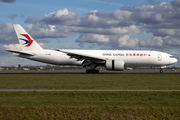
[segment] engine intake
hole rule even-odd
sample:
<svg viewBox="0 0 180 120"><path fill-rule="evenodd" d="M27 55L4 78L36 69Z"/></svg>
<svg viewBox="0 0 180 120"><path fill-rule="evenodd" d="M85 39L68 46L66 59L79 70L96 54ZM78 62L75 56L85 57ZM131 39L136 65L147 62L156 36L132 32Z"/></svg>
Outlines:
<svg viewBox="0 0 180 120"><path fill-rule="evenodd" d="M116 60L106 60L106 70L112 70L119 71L123 71L124 69L124 61L119 59L114 59Z"/></svg>

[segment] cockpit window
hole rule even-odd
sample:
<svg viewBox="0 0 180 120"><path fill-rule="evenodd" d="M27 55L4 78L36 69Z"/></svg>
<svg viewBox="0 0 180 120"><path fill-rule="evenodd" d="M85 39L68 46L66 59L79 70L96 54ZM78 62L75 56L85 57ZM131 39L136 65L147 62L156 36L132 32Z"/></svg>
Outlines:
<svg viewBox="0 0 180 120"><path fill-rule="evenodd" d="M176 58L174 56L170 56L170 58Z"/></svg>

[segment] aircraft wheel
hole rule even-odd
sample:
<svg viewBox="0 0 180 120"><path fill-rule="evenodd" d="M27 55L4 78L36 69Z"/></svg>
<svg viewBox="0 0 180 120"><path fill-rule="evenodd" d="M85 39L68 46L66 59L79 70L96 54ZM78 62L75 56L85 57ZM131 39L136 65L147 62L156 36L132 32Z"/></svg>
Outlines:
<svg viewBox="0 0 180 120"><path fill-rule="evenodd" d="M95 73L99 73L99 70L95 70Z"/></svg>
<svg viewBox="0 0 180 120"><path fill-rule="evenodd" d="M86 73L90 73L90 70L86 70Z"/></svg>
<svg viewBox="0 0 180 120"><path fill-rule="evenodd" d="M92 73L99 73L99 70L92 70Z"/></svg>
<svg viewBox="0 0 180 120"><path fill-rule="evenodd" d="M89 73L93 73L93 70L86 70L87 75Z"/></svg>
<svg viewBox="0 0 180 120"><path fill-rule="evenodd" d="M163 69L160 69L160 73L163 73Z"/></svg>
<svg viewBox="0 0 180 120"><path fill-rule="evenodd" d="M99 70L86 70L86 73L99 73Z"/></svg>

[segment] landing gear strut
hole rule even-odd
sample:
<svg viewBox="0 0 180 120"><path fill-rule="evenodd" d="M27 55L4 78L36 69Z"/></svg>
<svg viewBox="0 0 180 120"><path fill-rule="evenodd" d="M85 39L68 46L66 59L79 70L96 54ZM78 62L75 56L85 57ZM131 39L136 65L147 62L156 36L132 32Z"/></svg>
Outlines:
<svg viewBox="0 0 180 120"><path fill-rule="evenodd" d="M160 73L163 73L163 69L160 69Z"/></svg>
<svg viewBox="0 0 180 120"><path fill-rule="evenodd" d="M99 70L86 70L86 73L99 73Z"/></svg>

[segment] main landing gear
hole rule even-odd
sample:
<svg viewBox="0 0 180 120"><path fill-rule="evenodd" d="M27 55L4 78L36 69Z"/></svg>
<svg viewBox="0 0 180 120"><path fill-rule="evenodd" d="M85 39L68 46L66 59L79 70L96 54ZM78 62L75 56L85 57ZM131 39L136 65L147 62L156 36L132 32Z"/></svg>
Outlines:
<svg viewBox="0 0 180 120"><path fill-rule="evenodd" d="M160 73L163 73L163 69L160 69Z"/></svg>
<svg viewBox="0 0 180 120"><path fill-rule="evenodd" d="M99 73L99 70L86 70L86 73Z"/></svg>

